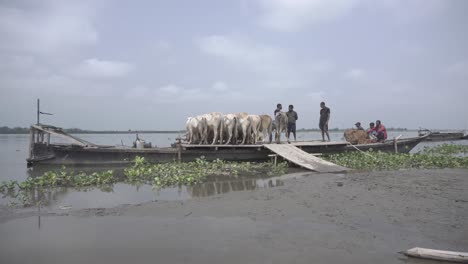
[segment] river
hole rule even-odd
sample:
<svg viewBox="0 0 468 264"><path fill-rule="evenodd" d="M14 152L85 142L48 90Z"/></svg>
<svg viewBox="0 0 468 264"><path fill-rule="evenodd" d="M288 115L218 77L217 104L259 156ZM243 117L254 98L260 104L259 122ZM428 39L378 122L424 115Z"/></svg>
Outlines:
<svg viewBox="0 0 468 264"><path fill-rule="evenodd" d="M76 208L101 207L115 206L124 203L137 203L155 200L185 200L194 197L210 196L214 194L239 190L253 190L259 188L272 187L283 184L281 177L273 178L252 179L240 176L232 179L228 179L228 187L220 188L220 184L213 181L189 187L171 187L155 190L150 185L134 186L122 183L114 184L112 188L102 190L95 188L86 189L86 191L69 188L57 188L42 195L42 203L52 209L56 209L64 206ZM21 181L25 180L28 176L33 174L33 170L27 168L26 161L28 150L29 136L22 134L1 134L0 139L0 181L14 180ZM110 145L125 145L130 146L135 139L135 134L74 134L80 138L97 144ZM141 134L140 137L158 147L169 147L181 134ZM321 138L320 132L300 132L296 135L298 140L317 140ZM413 137L417 135L417 131L390 131L389 139L397 136L408 137ZM343 140L343 132L330 132L331 140ZM416 152L427 146L433 145L438 143L420 143L412 152ZM0 204L7 204L11 202L10 198L4 197L0 199ZM86 170L91 171L103 170L103 167L91 168L87 166ZM456 141L465 145L468 141Z"/></svg>

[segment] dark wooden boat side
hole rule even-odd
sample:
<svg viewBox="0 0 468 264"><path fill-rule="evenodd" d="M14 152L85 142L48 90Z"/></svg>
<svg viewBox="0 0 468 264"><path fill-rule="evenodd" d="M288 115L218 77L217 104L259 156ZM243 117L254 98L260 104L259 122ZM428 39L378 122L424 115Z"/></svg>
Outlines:
<svg viewBox="0 0 468 264"><path fill-rule="evenodd" d="M452 132L445 132L433 131L426 129L422 129L418 131L418 136L428 135L428 136L425 141L444 141L457 140L466 139L466 137L462 131Z"/></svg>
<svg viewBox="0 0 468 264"><path fill-rule="evenodd" d="M28 165L44 164L65 165L103 165L130 164L137 156L144 157L148 162L157 163L180 161L193 161L199 158L203 158L210 161L218 159L230 161L264 161L269 159L272 152L260 144L256 145L187 145L180 142L171 147L163 148L132 148L120 146L101 146L85 141L73 136L69 137L74 144L50 144L50 134L65 137L69 136L59 128L51 126L40 126L36 125L31 127L30 144L30 154L27 160ZM384 143L365 144L353 146L346 142L329 142L311 141L293 142L292 144L306 152L314 154L318 153L329 154L360 150L365 151L371 150L376 151L395 152L395 143L392 139ZM399 153L407 153L429 135L405 139L399 139L396 144Z"/></svg>
<svg viewBox="0 0 468 264"><path fill-rule="evenodd" d="M388 140L383 143L376 143L356 145L354 147L351 145L345 147L345 151L357 151L356 147L357 148L362 151L372 151L391 152L395 152L395 142L392 140ZM408 153L421 142L425 140L428 135L418 137L410 138L400 139L396 141L397 149L398 153Z"/></svg>

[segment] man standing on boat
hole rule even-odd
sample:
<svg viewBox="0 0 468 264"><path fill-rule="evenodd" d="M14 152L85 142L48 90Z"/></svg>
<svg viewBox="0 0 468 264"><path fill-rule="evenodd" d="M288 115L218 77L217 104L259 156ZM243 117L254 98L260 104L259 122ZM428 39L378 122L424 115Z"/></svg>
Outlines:
<svg viewBox="0 0 468 264"><path fill-rule="evenodd" d="M328 125L330 117L330 108L329 108L325 106L325 102L321 102L320 105L321 108L320 113L319 127L322 133L322 139L325 143L325 133L327 136L329 142L330 140L330 138L328 130Z"/></svg>
<svg viewBox="0 0 468 264"><path fill-rule="evenodd" d="M282 105L281 104L277 104L277 107L274 112L274 119L279 111L280 113L282 109Z"/></svg>
<svg viewBox="0 0 468 264"><path fill-rule="evenodd" d="M294 108L294 106L293 105L289 105L289 110L286 114L288 118L287 135L287 140L289 144L290 140L289 142L290 133L292 132L294 137L294 141L296 141L296 121L298 118L298 117L297 113L293 110Z"/></svg>
<svg viewBox="0 0 468 264"><path fill-rule="evenodd" d="M377 141L380 142L384 142L387 138L387 133L386 129L384 125L382 125L380 120L377 120L376 123L375 130L377 133Z"/></svg>
<svg viewBox="0 0 468 264"><path fill-rule="evenodd" d="M277 114L281 112L282 110L282 106L279 102L277 105L277 107L274 111L273 122L272 127L272 131L275 131L277 126L276 125L276 120L275 122Z"/></svg>

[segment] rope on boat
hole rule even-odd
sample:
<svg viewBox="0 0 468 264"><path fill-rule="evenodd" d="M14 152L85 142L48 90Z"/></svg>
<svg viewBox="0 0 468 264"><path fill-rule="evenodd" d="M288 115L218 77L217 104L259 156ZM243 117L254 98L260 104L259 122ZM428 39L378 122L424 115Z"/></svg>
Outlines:
<svg viewBox="0 0 468 264"><path fill-rule="evenodd" d="M350 145L360 152L374 159L375 160L377 160L377 158L373 156L368 153L361 150L357 147L354 145L350 143Z"/></svg>

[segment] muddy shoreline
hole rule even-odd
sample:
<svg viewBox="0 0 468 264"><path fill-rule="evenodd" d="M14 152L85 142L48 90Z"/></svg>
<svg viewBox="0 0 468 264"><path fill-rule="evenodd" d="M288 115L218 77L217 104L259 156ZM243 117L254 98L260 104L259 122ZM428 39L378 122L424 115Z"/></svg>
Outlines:
<svg viewBox="0 0 468 264"><path fill-rule="evenodd" d="M302 172L284 181L284 185L273 188L234 192L182 201L157 201L106 208L89 208L77 210L16 210L3 207L0 211L0 253L3 263L23 263L27 262L44 263L80 263L84 262L125 263L137 259L141 262L200 263L214 262L231 263L354 263L372 262L393 263L428 263L432 262L407 259L396 252L417 246L447 250L468 251L468 169L445 169L440 170L405 170L386 172L354 172L346 174L322 174Z"/></svg>

